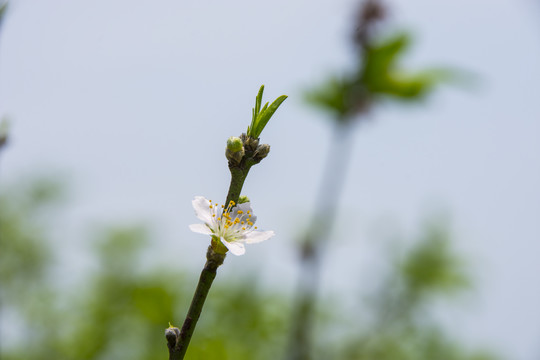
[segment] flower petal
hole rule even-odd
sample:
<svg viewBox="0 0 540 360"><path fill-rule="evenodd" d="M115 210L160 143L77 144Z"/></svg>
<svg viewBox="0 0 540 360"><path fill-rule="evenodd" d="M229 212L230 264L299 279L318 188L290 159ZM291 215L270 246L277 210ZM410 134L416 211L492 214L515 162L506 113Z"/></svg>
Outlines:
<svg viewBox="0 0 540 360"><path fill-rule="evenodd" d="M213 234L206 224L191 224L193 225L189 225L190 230L196 233L198 233L206 235L211 235Z"/></svg>
<svg viewBox="0 0 540 360"><path fill-rule="evenodd" d="M239 256L244 254L245 252L245 248L243 243L237 242L229 242L224 239L225 238L220 238L221 242L230 250L232 254Z"/></svg>
<svg viewBox="0 0 540 360"><path fill-rule="evenodd" d="M231 216L233 219L237 217L242 221L245 221L248 217L249 216L248 211L251 215L252 211L252 210L249 202L245 203L239 204L234 207L231 212ZM239 213L240 210L240 215Z"/></svg>
<svg viewBox="0 0 540 360"><path fill-rule="evenodd" d="M253 215L253 210L252 210L249 202L247 203L240 204L236 207L235 207L231 213L233 219L237 217L242 224L243 225L247 227L251 227L256 221L257 217ZM241 211L241 213L240 214L237 212Z"/></svg>
<svg viewBox="0 0 540 360"><path fill-rule="evenodd" d="M235 207L237 210L241 210L245 213L249 212L247 211L253 212L253 211L251 207L251 203L250 202L246 202L246 203L239 204Z"/></svg>
<svg viewBox="0 0 540 360"><path fill-rule="evenodd" d="M211 207L210 209L211 204L207 199L201 196L196 196L192 202L193 207L198 218L208 224L212 224L212 214Z"/></svg>
<svg viewBox="0 0 540 360"><path fill-rule="evenodd" d="M246 233L244 236L244 240L247 244L251 244L261 242L266 240L270 238L275 235L274 231L253 231Z"/></svg>

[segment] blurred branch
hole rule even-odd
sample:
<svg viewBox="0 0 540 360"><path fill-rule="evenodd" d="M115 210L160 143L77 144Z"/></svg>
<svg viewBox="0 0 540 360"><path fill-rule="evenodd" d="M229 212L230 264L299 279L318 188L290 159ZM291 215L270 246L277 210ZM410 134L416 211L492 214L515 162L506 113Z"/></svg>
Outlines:
<svg viewBox="0 0 540 360"><path fill-rule="evenodd" d="M318 205L312 218L309 229L301 244L300 271L295 302L291 318L293 322L287 356L291 360L308 360L312 358L310 340L317 295L322 259L328 245L328 239L335 221L339 199L349 164L349 159L352 147L351 137L354 123L364 118L376 104L385 98L414 102L419 101L432 91L435 85L448 78L448 72L428 70L412 74L399 69L398 64L411 40L407 34L400 33L381 41L375 34L378 26L385 17L387 9L380 0L368 0L363 2L356 17L355 31L353 39L357 52L357 65L348 74L331 77L325 84L307 93L306 98L310 103L331 113L334 120L334 132L318 197Z"/></svg>
<svg viewBox="0 0 540 360"><path fill-rule="evenodd" d="M0 28L2 24L2 20L3 20L7 10L8 6L8 1L3 1L0 5Z"/></svg>
<svg viewBox="0 0 540 360"><path fill-rule="evenodd" d="M8 141L8 122L5 118L1 120L0 125L0 153L6 145ZM0 5L0 34L1 36L1 32L4 18L7 11L8 5L8 1L3 1Z"/></svg>
<svg viewBox="0 0 540 360"><path fill-rule="evenodd" d="M3 119L0 123L0 150L7 144L8 140L8 129L9 125L7 120L5 119Z"/></svg>
<svg viewBox="0 0 540 360"><path fill-rule="evenodd" d="M8 131L9 125L8 121L5 118L0 121L0 156L3 151L6 146L7 148L8 140Z"/></svg>
<svg viewBox="0 0 540 360"><path fill-rule="evenodd" d="M338 202L340 197L349 164L352 145L352 131L351 126L353 117L368 112L372 101L365 87L346 78L340 79L333 78L326 87L320 90L308 93L308 100L314 104L331 110L334 114L336 119L333 129L333 136L318 196L318 205L312 218L306 235L301 243L300 272L297 287L296 297L291 316L292 322L288 349L286 357L290 360L308 360L312 358L311 351L311 333L313 326L322 257L327 247L328 239L336 218ZM378 0L368 0L360 9L354 38L355 44L359 46L361 60L362 54L372 41L373 27L384 17L385 9Z"/></svg>
<svg viewBox="0 0 540 360"><path fill-rule="evenodd" d="M322 258L328 244L326 240L330 234L336 219L338 203L342 191L351 152L352 142L352 134L348 126L343 123L335 123L333 131L333 139L327 159L323 179L319 190L318 205L311 220L309 229L301 242L301 257L299 281L297 287L297 293L291 317L292 325L287 358L293 360L303 360L311 358L309 353L311 332L313 325Z"/></svg>

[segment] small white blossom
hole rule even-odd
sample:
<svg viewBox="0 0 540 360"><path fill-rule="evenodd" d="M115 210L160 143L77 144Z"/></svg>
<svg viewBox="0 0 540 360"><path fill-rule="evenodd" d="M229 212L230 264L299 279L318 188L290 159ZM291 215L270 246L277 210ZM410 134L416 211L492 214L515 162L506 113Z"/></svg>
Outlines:
<svg viewBox="0 0 540 360"><path fill-rule="evenodd" d="M250 202L239 204L232 202L226 207L213 202L201 196L196 196L192 202L197 217L205 223L190 225L190 229L194 232L212 236L219 239L234 255L243 255L245 251L244 243L250 244L261 242L268 239L274 235L274 231L259 231L255 225L256 217L252 211Z"/></svg>

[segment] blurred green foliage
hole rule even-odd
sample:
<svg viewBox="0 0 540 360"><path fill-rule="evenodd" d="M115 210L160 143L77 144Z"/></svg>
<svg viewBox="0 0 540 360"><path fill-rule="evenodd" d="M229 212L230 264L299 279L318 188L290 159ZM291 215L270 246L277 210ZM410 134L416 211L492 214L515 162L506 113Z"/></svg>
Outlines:
<svg viewBox="0 0 540 360"><path fill-rule="evenodd" d="M1 301L0 314L16 313L17 324L3 324L3 328L19 332L20 341L12 344L2 342L0 352L1 359L147 359L168 358L168 352L163 332L169 322L183 318L193 292L195 276L191 273L189 279L177 269L165 265L143 270L140 257L149 243L149 233L139 226L106 229L94 241L95 254L100 266L71 289L50 292L57 278L47 276L59 272L54 267L52 242L47 237L46 227L39 222L53 208L56 190L49 181L37 181L30 186L12 187L0 200L0 263ZM213 288L187 356L193 359L273 359L278 356L283 346L279 339L283 337L285 322L284 309L286 305L283 297L261 292L255 278L245 278L236 283L224 283ZM69 269L60 269L60 273L67 273Z"/></svg>
<svg viewBox="0 0 540 360"><path fill-rule="evenodd" d="M49 235L47 223L53 217L61 187L49 180L17 184L2 195L0 205L0 264L1 300L0 315L15 314L10 323L2 316L2 330L18 333L19 341L1 342L0 356L3 360L34 359L166 359L168 355L164 334L167 324L183 318L191 299L196 275L184 273L167 264L144 266L141 256L150 244L149 231L139 226L104 229L93 241L94 255L99 265L69 289L56 286L58 274L68 273L70 269L54 269L56 251ZM379 290L371 294L371 303L359 301L354 313L344 314L339 300L324 300L321 313L324 330L318 337L315 359L426 360L491 360L491 355L466 351L463 346L453 340L429 315L429 302L437 297L458 293L469 285L460 260L451 250L446 229L440 226L428 227L424 235L413 247L394 259L388 277L380 279ZM232 281L219 276L210 294L187 355L188 359L274 359L283 357L289 325L290 297L278 289L262 289L254 275ZM349 327L350 331L339 337L331 336L342 327ZM343 316L358 325L351 327L345 321L334 321Z"/></svg>
<svg viewBox="0 0 540 360"><path fill-rule="evenodd" d="M435 319L433 301L442 298L448 299L461 293L472 285L465 271L464 261L451 249L448 228L441 223L433 223L426 227L423 234L414 245L393 258L391 268L387 276L382 278L377 291L370 295L369 307L371 318L362 328L358 335L350 337L343 349L343 353L337 358L346 359L365 360L369 359L390 360L484 360L496 359L494 355L485 351L472 351L453 339Z"/></svg>
<svg viewBox="0 0 540 360"><path fill-rule="evenodd" d="M0 278L2 285L0 289L0 300L2 304L21 301L25 298L22 292L28 288L26 284L31 283L35 280L42 280L44 275L43 270L51 260L51 252L46 237L46 221L55 201L60 195L61 189L59 184L51 179L43 179L37 182L31 181L22 181L15 186L7 186L3 188L0 197Z"/></svg>
<svg viewBox="0 0 540 360"><path fill-rule="evenodd" d="M443 81L452 79L454 74L448 70L434 69L421 71L414 73L402 70L399 65L400 61L411 42L411 37L405 33L398 33L386 39L370 42L364 46L358 60L357 68L351 72L339 77L333 77L318 88L307 92L306 98L310 103L331 113L338 121L346 122L359 113L367 112L376 100L387 98L399 99L404 101L413 102L421 100L433 90L434 86Z"/></svg>

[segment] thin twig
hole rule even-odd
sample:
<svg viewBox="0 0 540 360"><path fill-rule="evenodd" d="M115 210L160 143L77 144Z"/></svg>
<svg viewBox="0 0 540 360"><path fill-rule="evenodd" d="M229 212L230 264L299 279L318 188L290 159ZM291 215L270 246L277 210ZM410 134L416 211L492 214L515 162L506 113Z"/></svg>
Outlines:
<svg viewBox="0 0 540 360"><path fill-rule="evenodd" d="M214 252L210 244L207 253L207 261L201 273L199 281L190 307L185 319L184 323L180 332L175 332L177 337L175 345L167 336L169 351L169 360L180 360L184 358L186 352L203 307L205 301L209 291L217 272L217 268L222 265L226 255Z"/></svg>
<svg viewBox="0 0 540 360"><path fill-rule="evenodd" d="M212 245L210 245L207 252L207 261L201 273L197 287L189 309L181 329L173 327L166 329L165 334L169 350L169 360L183 360L185 355L211 286L216 275L218 267L223 264L226 255L220 252L216 252ZM260 162L263 158L257 153L258 143L258 139L253 139L249 137L244 137L245 154L240 162L229 161L229 167L231 174L231 180L225 204L234 203L238 203L242 188L249 171L252 166Z"/></svg>

